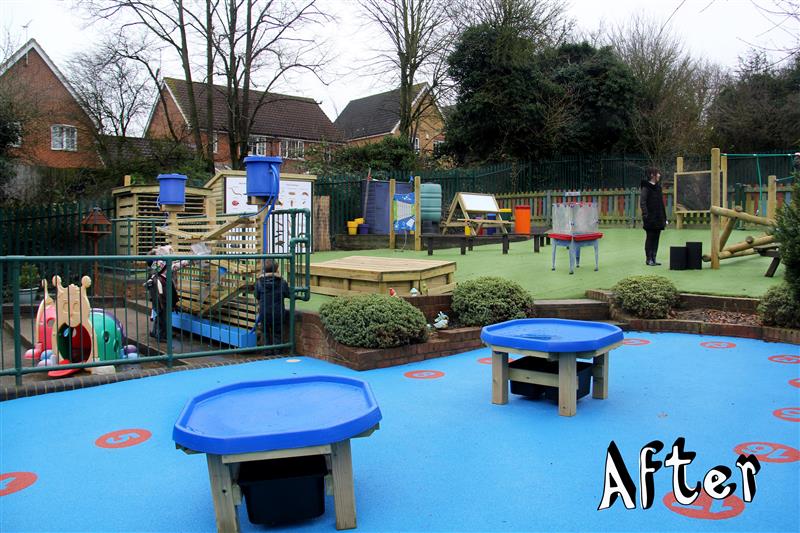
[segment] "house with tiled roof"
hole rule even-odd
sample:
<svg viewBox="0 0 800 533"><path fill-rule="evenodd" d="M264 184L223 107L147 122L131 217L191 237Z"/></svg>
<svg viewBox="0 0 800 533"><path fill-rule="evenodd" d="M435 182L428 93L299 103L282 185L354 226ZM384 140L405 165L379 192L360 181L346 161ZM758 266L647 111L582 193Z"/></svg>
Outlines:
<svg viewBox="0 0 800 533"><path fill-rule="evenodd" d="M21 135L10 151L10 155L23 165L57 168L100 168L102 164L95 145L96 128L88 113L82 106L76 92L59 69L35 39L31 39L0 66L0 92L11 101L18 114Z"/></svg>
<svg viewBox="0 0 800 533"><path fill-rule="evenodd" d="M388 136L398 136L400 123L400 88L350 101L333 124L341 131L348 145L362 145L377 142ZM412 141L416 150L425 153L433 153L444 140L444 120L431 94L427 82L412 86L413 100L412 106L420 110Z"/></svg>
<svg viewBox="0 0 800 533"><path fill-rule="evenodd" d="M288 172L300 172L306 151L312 146L326 146L342 144L344 140L342 136L314 99L288 95L250 90L250 109L255 109L259 101L263 101L255 114L250 133L249 152L254 155L279 155L284 158L283 169ZM169 121L178 138L191 143L189 112L188 84L185 80L165 78L161 87L161 96L155 102L145 129L145 136L153 138L171 138ZM219 167L231 166L228 136L228 112L226 98L226 87L213 85L213 124L208 128L206 109L206 84L193 82L193 91L198 110L198 118L203 142L207 144L210 130L214 149L214 162Z"/></svg>

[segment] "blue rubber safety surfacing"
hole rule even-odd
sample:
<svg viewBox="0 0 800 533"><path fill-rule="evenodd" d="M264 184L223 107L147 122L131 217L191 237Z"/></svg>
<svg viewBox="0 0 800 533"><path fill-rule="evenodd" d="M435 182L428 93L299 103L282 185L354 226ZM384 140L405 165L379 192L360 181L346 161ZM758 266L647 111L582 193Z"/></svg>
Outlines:
<svg viewBox="0 0 800 533"><path fill-rule="evenodd" d="M492 325L482 328L481 339L486 344L503 347L545 352L574 352L593 351L623 340L623 331L618 327L610 324L577 320L542 318L544 319L529 318L513 320Z"/></svg>
<svg viewBox="0 0 800 533"><path fill-rule="evenodd" d="M800 353L797 346L735 338L631 332L626 337L642 339L611 352L608 400L580 399L575 417L560 417L555 403L511 395L507 405L491 404L491 367L478 361L490 355L488 348L394 368L357 372L313 359L275 360L189 371L0 403L0 474L29 471L37 477L31 485L0 497L0 531L173 532L211 532L215 525L205 457L177 452L170 433L187 400L203 392L237 382L323 374L351 377L369 382L382 413L381 429L369 437L352 441L358 531L653 531L798 531L800 527L800 461L787 462L788 448L800 449L800 425L797 408L800 404ZM741 508L735 502L699 501L694 510L710 519L691 518L665 500L672 490L671 471L664 468L655 474L655 502L653 508L626 510L618 500L610 509L599 512L607 447L614 440L638 489L638 453L644 445L657 438L669 449L679 436L697 457L687 468L687 481L694 485L716 464L733 469L737 498L743 496L735 462L742 444L763 452L755 499ZM250 524L242 507L240 517L243 531L335 531L333 499L328 495L324 516L283 529L268 529ZM444 372L440 379L409 379L403 374L420 370ZM0 492L25 484L23 477L0 481ZM663 462L667 449L653 457ZM100 438L113 448L95 444Z"/></svg>
<svg viewBox="0 0 800 533"><path fill-rule="evenodd" d="M236 383L205 392L191 399L178 418L173 431L173 439L179 444L191 450L216 454L235 454L319 445L342 441L364 432L379 422L381 417L380 410L368 384L360 380L334 376L309 376Z"/></svg>

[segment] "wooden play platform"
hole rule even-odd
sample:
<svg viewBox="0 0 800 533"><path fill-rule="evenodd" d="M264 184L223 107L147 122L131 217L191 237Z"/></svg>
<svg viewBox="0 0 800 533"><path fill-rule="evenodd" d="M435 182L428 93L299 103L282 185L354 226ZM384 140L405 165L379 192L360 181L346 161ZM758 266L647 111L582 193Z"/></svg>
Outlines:
<svg viewBox="0 0 800 533"><path fill-rule="evenodd" d="M448 261L391 258L360 256L349 256L344 258L310 264L310 287L312 293L338 296L368 293L388 294L391 287L401 295L407 295L413 287L422 293L426 288L428 294L443 294L452 291L455 286L454 277L456 262Z"/></svg>

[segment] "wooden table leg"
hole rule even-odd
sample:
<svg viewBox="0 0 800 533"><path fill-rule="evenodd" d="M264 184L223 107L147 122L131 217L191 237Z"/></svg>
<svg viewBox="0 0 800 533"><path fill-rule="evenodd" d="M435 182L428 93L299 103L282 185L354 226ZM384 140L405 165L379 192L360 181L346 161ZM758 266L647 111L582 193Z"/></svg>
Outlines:
<svg viewBox="0 0 800 533"><path fill-rule="evenodd" d="M492 351L492 403L500 405L508 403L508 384L509 380L508 361L508 353Z"/></svg>
<svg viewBox="0 0 800 533"><path fill-rule="evenodd" d="M608 395L609 354L605 353L594 357L593 360L594 362L592 370L592 397L596 399L606 399Z"/></svg>
<svg viewBox="0 0 800 533"><path fill-rule="evenodd" d="M227 533L239 533L240 528L233 487L232 473L229 465L223 464L221 455L207 454L207 460L213 501L215 510L217 531Z"/></svg>
<svg viewBox="0 0 800 533"><path fill-rule="evenodd" d="M331 466L337 530L356 528L356 516L350 439L331 444Z"/></svg>
<svg viewBox="0 0 800 533"><path fill-rule="evenodd" d="M773 258L765 274L765 277L773 277L775 273L776 272L781 260L780 256Z"/></svg>
<svg viewBox="0 0 800 533"><path fill-rule="evenodd" d="M575 353L560 353L558 361L559 363L559 414L562 416L573 416L576 414L577 392L577 365Z"/></svg>

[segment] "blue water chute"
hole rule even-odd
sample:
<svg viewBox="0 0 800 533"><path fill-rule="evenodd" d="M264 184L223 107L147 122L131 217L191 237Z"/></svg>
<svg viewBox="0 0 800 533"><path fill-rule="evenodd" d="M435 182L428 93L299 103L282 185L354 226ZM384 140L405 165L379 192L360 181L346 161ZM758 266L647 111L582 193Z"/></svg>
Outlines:
<svg viewBox="0 0 800 533"><path fill-rule="evenodd" d="M185 205L185 191L187 176L179 174L161 174L156 177L159 182L159 192L158 203L161 205Z"/></svg>
<svg viewBox="0 0 800 533"><path fill-rule="evenodd" d="M262 156L249 156L244 159L247 180L246 187L247 196L268 198L269 199L277 197L279 192L280 170L282 159L281 157Z"/></svg>

